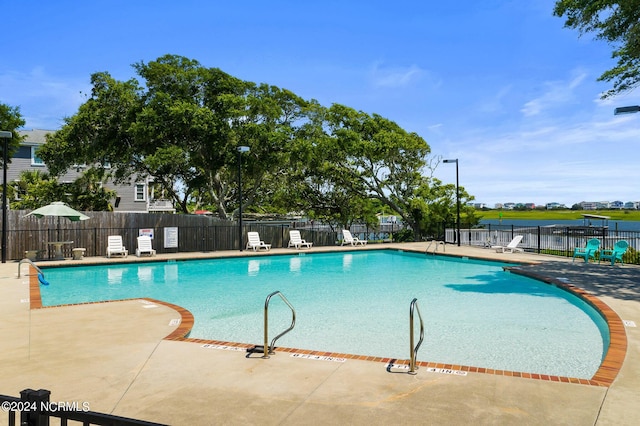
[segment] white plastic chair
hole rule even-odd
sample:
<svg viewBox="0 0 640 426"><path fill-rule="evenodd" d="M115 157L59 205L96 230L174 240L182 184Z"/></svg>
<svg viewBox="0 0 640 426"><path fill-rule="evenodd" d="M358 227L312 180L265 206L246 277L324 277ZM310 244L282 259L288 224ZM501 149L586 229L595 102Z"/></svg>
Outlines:
<svg viewBox="0 0 640 426"><path fill-rule="evenodd" d="M512 240L507 246L500 246L498 245L490 247L495 250L496 248L496 252L508 253L521 252L525 251L521 248L517 247L523 238L523 236L521 235L516 235Z"/></svg>
<svg viewBox="0 0 640 426"><path fill-rule="evenodd" d="M247 232L247 237L248 239L246 249L253 249L253 251L258 251L263 248L267 251L271 249L271 244L267 244L261 240L258 232L254 232L250 231L251 232Z"/></svg>
<svg viewBox="0 0 640 426"><path fill-rule="evenodd" d="M290 238L288 248L292 248L293 247L297 249L305 248L311 248L313 244L312 242L307 242L301 238L300 230L290 230L289 232Z"/></svg>
<svg viewBox="0 0 640 426"><path fill-rule="evenodd" d="M349 245L355 246L359 244L361 245L365 245L367 244L367 240L361 240L357 237L353 237L349 230L343 230L343 236L342 245L351 244Z"/></svg>
<svg viewBox="0 0 640 426"><path fill-rule="evenodd" d="M110 257L114 255L126 257L128 256L128 251L123 244L122 237L118 235L119 236L108 236L108 245L106 250L106 254L107 258L112 258Z"/></svg>
<svg viewBox="0 0 640 426"><path fill-rule="evenodd" d="M137 237L137 241L136 256L139 257L143 255L156 256L156 250L152 246L152 242L149 236L144 235Z"/></svg>

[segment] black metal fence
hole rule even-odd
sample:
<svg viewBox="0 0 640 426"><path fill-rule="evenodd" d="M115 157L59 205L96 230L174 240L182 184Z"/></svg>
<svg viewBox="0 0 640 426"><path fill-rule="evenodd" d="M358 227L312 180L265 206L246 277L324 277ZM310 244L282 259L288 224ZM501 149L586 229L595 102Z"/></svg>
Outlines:
<svg viewBox="0 0 640 426"><path fill-rule="evenodd" d="M60 425L67 425L69 420L81 423L86 426L90 425L107 426L165 426L162 424L90 411L88 402L54 402L50 400L50 391L42 389L38 390L27 389L20 392L20 398L0 394L0 403L2 407L2 411L7 413L7 426L49 426L51 418L60 418ZM15 422L19 417L19 423Z"/></svg>
<svg viewBox="0 0 640 426"><path fill-rule="evenodd" d="M511 225L489 225L485 228L460 229L460 244L487 247L498 245L506 246L516 235L522 235L523 239L518 247L530 252L555 255L568 257L572 257L576 247L584 247L589 239L596 238L600 240L600 249L612 249L615 243L620 240L625 240L629 243L629 247L623 257L624 263L635 264L640 264L640 231L622 231L605 227L579 226L537 226L527 227ZM451 243L456 242L456 229L447 228L445 232L445 241Z"/></svg>

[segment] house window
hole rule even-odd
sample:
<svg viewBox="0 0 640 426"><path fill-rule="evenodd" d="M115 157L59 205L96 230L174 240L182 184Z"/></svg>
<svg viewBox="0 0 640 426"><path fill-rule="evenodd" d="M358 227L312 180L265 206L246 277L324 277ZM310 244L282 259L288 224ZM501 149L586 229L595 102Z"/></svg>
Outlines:
<svg viewBox="0 0 640 426"><path fill-rule="evenodd" d="M34 166L43 166L45 165L43 160L37 155L38 146L32 146L31 149L31 165Z"/></svg>
<svg viewBox="0 0 640 426"><path fill-rule="evenodd" d="M135 187L135 201L145 201L146 197L145 196L145 185L143 184L136 184Z"/></svg>

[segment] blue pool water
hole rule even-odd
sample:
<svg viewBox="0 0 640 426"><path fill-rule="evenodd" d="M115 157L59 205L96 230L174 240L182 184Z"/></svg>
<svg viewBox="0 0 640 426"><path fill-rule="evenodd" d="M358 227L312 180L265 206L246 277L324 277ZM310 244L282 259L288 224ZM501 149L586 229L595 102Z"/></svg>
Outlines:
<svg viewBox="0 0 640 426"><path fill-rule="evenodd" d="M193 313L196 322L189 337L259 344L263 342L263 315L265 298L274 291L280 290L297 310L296 328L277 342L278 346L405 359L409 359L409 305L416 297L425 323L425 340L418 355L418 360L554 375L590 378L598 368L608 344L607 324L589 305L565 291L538 281L503 271L501 264L388 250L182 261L46 269L49 286L41 286L43 305L51 305L142 297L150 297L180 305ZM291 320L291 312L278 297L270 299L270 338L287 328Z"/></svg>

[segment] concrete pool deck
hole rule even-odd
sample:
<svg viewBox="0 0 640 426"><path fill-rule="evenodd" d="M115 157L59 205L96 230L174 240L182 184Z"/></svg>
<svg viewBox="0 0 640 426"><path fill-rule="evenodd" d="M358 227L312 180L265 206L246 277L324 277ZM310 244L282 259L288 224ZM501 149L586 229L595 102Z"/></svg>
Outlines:
<svg viewBox="0 0 640 426"><path fill-rule="evenodd" d="M0 379L0 394L18 396L20 391L29 388L51 390L51 401L87 403L91 410L175 425L243 424L257 422L268 425L331 424L506 424L640 425L640 409L637 402L640 391L640 331L637 327L626 326L627 350L622 367L611 386L594 386L470 372L464 376L419 370L417 375L387 371L384 363L350 359L340 362L308 359L277 351L270 359L247 358L245 352L205 347L202 343L165 339L178 328L179 312L164 304L135 300L34 309L30 308L28 267L23 263L21 278L17 278L18 262L0 264ZM623 319L640 325L640 267L584 263L555 257L523 253L503 254L481 248L447 245L445 254L507 261L536 262L536 266L521 266L543 276L564 280L597 296ZM160 254L151 260L184 259L241 255L237 252ZM38 262L39 266L120 262L120 259L86 258L80 261ZM428 243L386 244L383 247L424 251ZM288 249L272 249L267 255L296 253ZM335 247L314 248L310 252L351 249ZM7 416L0 412L0 425L5 424ZM130 256L125 261L149 261ZM256 253L244 251L242 256L252 256Z"/></svg>

